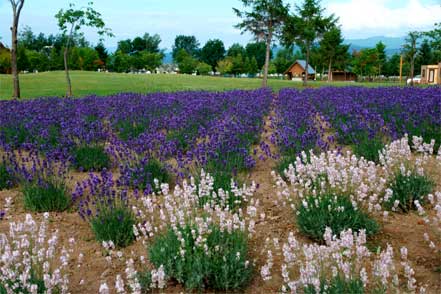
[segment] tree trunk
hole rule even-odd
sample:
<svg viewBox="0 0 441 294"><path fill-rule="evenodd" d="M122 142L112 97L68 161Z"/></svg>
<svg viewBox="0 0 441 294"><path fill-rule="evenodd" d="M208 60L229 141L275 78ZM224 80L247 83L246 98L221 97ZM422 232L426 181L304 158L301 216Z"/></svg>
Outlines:
<svg viewBox="0 0 441 294"><path fill-rule="evenodd" d="M20 99L20 91L19 80L17 60L17 52L18 42L17 35L20 15L24 4L24 0L14 1L10 0L13 12L13 21L11 29L12 35L11 42L12 40L11 53L11 68L13 79L13 99Z"/></svg>
<svg viewBox="0 0 441 294"><path fill-rule="evenodd" d="M13 99L19 99L20 97L19 75L18 71L17 58L17 53L18 41L17 36L18 24L18 20L16 15L14 11L14 16L13 25L11 28L12 34L11 63L11 67L13 82Z"/></svg>
<svg viewBox="0 0 441 294"><path fill-rule="evenodd" d="M306 52L306 61L305 72L305 76L303 80L303 86L307 86L308 79L309 77L308 78L309 69L308 71L309 67L309 63L310 51L309 45L307 45Z"/></svg>
<svg viewBox="0 0 441 294"><path fill-rule="evenodd" d="M270 57L271 43L272 37L271 34L266 42L266 52L264 70L264 74L262 83L262 87L265 88L267 87L268 83L268 71L269 67Z"/></svg>
<svg viewBox="0 0 441 294"><path fill-rule="evenodd" d="M332 59L331 57L329 61L328 72L328 82L331 82L333 80L332 77Z"/></svg>
<svg viewBox="0 0 441 294"><path fill-rule="evenodd" d="M66 78L67 84L67 88L66 97L72 97L72 89L70 76L68 66L68 47L65 47L64 52L64 63Z"/></svg>

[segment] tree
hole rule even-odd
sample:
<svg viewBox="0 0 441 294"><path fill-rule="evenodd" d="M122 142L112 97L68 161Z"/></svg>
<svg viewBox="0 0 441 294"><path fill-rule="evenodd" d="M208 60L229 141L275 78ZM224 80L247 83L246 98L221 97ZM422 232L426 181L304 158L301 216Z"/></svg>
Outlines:
<svg viewBox="0 0 441 294"><path fill-rule="evenodd" d="M328 28L334 25L337 20L332 14L328 17L323 17L323 10L320 5L320 0L305 0L302 6L296 6L296 10L297 14L292 14L288 16L284 26L282 38L283 42L286 46L290 46L295 43L300 46L306 55L306 60L304 86L307 86L308 76L308 71L312 46L323 34Z"/></svg>
<svg viewBox="0 0 441 294"><path fill-rule="evenodd" d="M229 48L226 55L230 57L236 57L234 56L240 55L244 56L246 55L246 51L244 47L241 45L237 43L235 43Z"/></svg>
<svg viewBox="0 0 441 294"><path fill-rule="evenodd" d="M285 47L280 49L277 53L275 59L274 57L273 64L275 65L277 73L283 73L295 62L296 58L293 48L287 48Z"/></svg>
<svg viewBox="0 0 441 294"><path fill-rule="evenodd" d="M377 57L377 50L374 48L368 48L360 50L359 52L354 51L353 56L353 71L361 77L366 76L371 77L377 73L377 66L376 68L378 58Z"/></svg>
<svg viewBox="0 0 441 294"><path fill-rule="evenodd" d="M145 33L143 37L143 39L145 43L145 48L144 50L151 53L162 53L160 48L159 47L160 44L162 40L158 34L151 35L147 33Z"/></svg>
<svg viewBox="0 0 441 294"><path fill-rule="evenodd" d="M129 39L125 40L123 40L118 42L117 49L117 51L119 51L124 54L131 54L133 52L132 41Z"/></svg>
<svg viewBox="0 0 441 294"><path fill-rule="evenodd" d="M189 55L194 58L198 58L199 56L199 48L200 44L196 38L195 36L188 36L180 35L175 38L175 40L172 50L173 48L172 54L173 58L177 63L176 57L180 51L181 49L185 50L188 54Z"/></svg>
<svg viewBox="0 0 441 294"><path fill-rule="evenodd" d="M216 70L222 74L230 74L232 70L233 65L232 62L232 57L228 57L223 60L219 61L219 62L216 69L218 69Z"/></svg>
<svg viewBox="0 0 441 294"><path fill-rule="evenodd" d="M378 74L381 75L382 75L382 70L386 61L386 55L385 48L386 50L386 45L380 41L376 45L377 56L377 60Z"/></svg>
<svg viewBox="0 0 441 294"><path fill-rule="evenodd" d="M440 62L441 62L441 23L436 23L435 26L433 30L425 34L430 38L430 44L433 50L435 61Z"/></svg>
<svg viewBox="0 0 441 294"><path fill-rule="evenodd" d="M182 73L189 74L193 74L196 69L198 65L198 61L192 56L184 49L182 48L177 52L176 57L176 62L178 63L179 71Z"/></svg>
<svg viewBox="0 0 441 294"><path fill-rule="evenodd" d="M68 10L61 9L55 16L58 21L58 25L63 34L68 37L64 48L64 62L67 84L67 90L66 97L72 97L72 89L68 64L68 53L74 34L80 32L81 28L85 26L97 29L97 33L101 36L107 35L108 36L113 36L110 30L105 25L100 13L93 9L93 2L89 2L87 7L76 9L75 5L71 3Z"/></svg>
<svg viewBox="0 0 441 294"><path fill-rule="evenodd" d="M266 60L266 46L265 42L256 42L254 43L248 43L246 47L246 56L249 58L255 58L258 66L259 71L260 70L264 67ZM272 51L270 51L270 55L269 58L271 61L272 55ZM242 56L245 57L245 55Z"/></svg>
<svg viewBox="0 0 441 294"><path fill-rule="evenodd" d="M213 70L211 65L208 64L203 62L200 62L197 66L196 70L199 75L208 75L210 71L215 71L215 69Z"/></svg>
<svg viewBox="0 0 441 294"><path fill-rule="evenodd" d="M245 68L247 73L255 75L259 70L259 66L258 68L257 62L255 58L256 57L249 58L247 57L245 64Z"/></svg>
<svg viewBox="0 0 441 294"><path fill-rule="evenodd" d="M106 65L109 54L108 54L107 50L102 42L99 42L97 46L94 48L97 53L99 58L103 63L104 67Z"/></svg>
<svg viewBox="0 0 441 294"><path fill-rule="evenodd" d="M421 37L421 33L414 31L413 32L409 32L408 35L405 40L406 42L403 46L403 52L406 58L410 63L410 70L409 74L411 81L411 86L415 85L413 81L414 77L414 70L415 60L417 56L418 53L417 46L418 39Z"/></svg>
<svg viewBox="0 0 441 294"><path fill-rule="evenodd" d="M214 39L216 40L209 40L204 46L201 51L201 61L211 66L213 71L215 71L216 66L218 62L224 58L226 50L222 41L218 39Z"/></svg>
<svg viewBox="0 0 441 294"><path fill-rule="evenodd" d="M436 62L435 57L433 53L433 50L428 40L426 38L421 44L418 50L419 51L418 56L419 65L421 66L422 65L434 64Z"/></svg>
<svg viewBox="0 0 441 294"><path fill-rule="evenodd" d="M13 79L13 98L16 99L20 98L20 90L17 58L18 42L18 38L17 38L19 22L21 12L24 4L24 0L10 0L12 8L13 14L13 19L11 28L12 36L11 41L12 39L11 54L11 67Z"/></svg>
<svg viewBox="0 0 441 294"><path fill-rule="evenodd" d="M333 63L342 62L346 57L348 53L349 45L343 45L344 40L341 33L341 29L337 26L333 26L323 34L323 38L320 42L319 54L327 61L328 65L328 82L332 81L332 67Z"/></svg>
<svg viewBox="0 0 441 294"><path fill-rule="evenodd" d="M383 72L386 76L397 76L399 75L400 63L401 56L398 54L394 54L386 61Z"/></svg>
<svg viewBox="0 0 441 294"><path fill-rule="evenodd" d="M246 59L248 59L243 57L245 56L240 55L236 55L238 56L230 57L231 63L231 68L229 73L236 75L243 73L246 71L247 71L246 64Z"/></svg>
<svg viewBox="0 0 441 294"><path fill-rule="evenodd" d="M239 11L241 10L234 8L233 9L238 17L242 19L242 22L236 25L235 27L241 30L243 33L247 31L254 35L256 40L265 42L266 50L264 68L264 73L262 85L263 87L267 87L268 71L270 61L271 47L273 41L280 29L285 18L288 13L288 6L283 3L283 0L242 0L242 3L246 10L248 7L250 10Z"/></svg>

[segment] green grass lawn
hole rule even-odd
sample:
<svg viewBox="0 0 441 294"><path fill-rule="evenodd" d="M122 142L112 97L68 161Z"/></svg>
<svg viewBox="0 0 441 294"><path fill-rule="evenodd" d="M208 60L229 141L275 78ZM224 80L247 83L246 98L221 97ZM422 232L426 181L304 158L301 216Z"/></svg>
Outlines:
<svg viewBox="0 0 441 294"><path fill-rule="evenodd" d="M78 97L89 95L106 95L123 92L129 92L146 93L159 91L164 92L191 90L201 90L218 91L236 89L255 89L261 87L261 79L235 78L212 77L184 75L158 75L106 73L73 71L71 77L74 95ZM56 72L47 72L35 74L24 74L20 75L21 92L22 98L31 98L47 96L64 96L66 92L66 84L64 72L58 71ZM12 77L9 75L0 75L0 99L9 99L12 94ZM269 80L269 86L275 91L289 87L302 87L302 83L285 80ZM332 86L360 85L373 86L379 86L392 85L394 84L376 83L363 83L333 82ZM316 87L324 86L329 84L325 82L311 82L309 86Z"/></svg>

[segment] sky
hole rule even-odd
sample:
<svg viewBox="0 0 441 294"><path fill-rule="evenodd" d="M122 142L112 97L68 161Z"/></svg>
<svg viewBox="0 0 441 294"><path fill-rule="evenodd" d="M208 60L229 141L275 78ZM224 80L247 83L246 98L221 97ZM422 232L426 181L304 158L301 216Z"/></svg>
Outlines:
<svg viewBox="0 0 441 294"><path fill-rule="evenodd" d="M210 39L218 38L222 39L227 47L236 42L246 43L252 40L252 36L242 33L233 26L240 21L232 11L232 7L240 8L241 1L237 0L127 0L123 1L113 0L93 0L95 9L101 13L108 27L112 29L115 37L106 39L106 46L110 48L115 47L119 40L141 36L146 32L160 35L162 39L161 48L168 49L172 46L175 36L180 34L195 35L202 45ZM434 23L441 22L441 0L321 0L327 14L333 13L340 18L343 34L346 39L362 39L375 36L400 37L412 30L427 30L433 27ZM68 7L68 3L74 3L79 7L84 6L91 0L25 0L25 4L20 21L20 27L30 26L34 32L40 32L56 34L58 30L55 15L59 9ZM9 45L11 39L9 30L12 18L12 11L9 0L0 0L0 33L1 41ZM99 40L94 30L85 29L86 39L94 43ZM285 0L291 5L301 3L301 0Z"/></svg>

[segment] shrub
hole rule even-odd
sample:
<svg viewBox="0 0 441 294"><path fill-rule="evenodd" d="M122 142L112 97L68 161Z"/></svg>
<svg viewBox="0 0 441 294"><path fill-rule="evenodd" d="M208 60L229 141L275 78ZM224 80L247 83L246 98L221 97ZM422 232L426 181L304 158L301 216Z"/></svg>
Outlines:
<svg viewBox="0 0 441 294"><path fill-rule="evenodd" d="M152 280L152 276L151 272L147 270L147 271L137 273L137 278L141 288L141 293L150 293L152 289L151 290Z"/></svg>
<svg viewBox="0 0 441 294"><path fill-rule="evenodd" d="M14 126L4 126L0 128L0 138L6 143L12 146L13 147L18 147L28 141L30 137L30 133L27 128L23 125L21 124L22 125Z"/></svg>
<svg viewBox="0 0 441 294"><path fill-rule="evenodd" d="M150 261L157 267L163 265L167 276L174 278L180 283L183 283L187 289L201 289L205 288L225 291L242 289L251 280L253 269L248 260L248 248L246 235L242 232L238 231L227 232L222 230L216 226L211 226L208 232L203 236L199 236L199 232L193 226L187 225L184 227L178 227L176 233L173 229L169 229L165 234L157 237L149 250ZM206 240L201 243L199 237Z"/></svg>
<svg viewBox="0 0 441 294"><path fill-rule="evenodd" d="M432 192L434 186L434 182L426 176L417 174L416 172L409 172L406 174L400 171L395 175L394 180L390 183L390 188L393 192L392 196L385 202L385 207L388 209L398 209L403 212L407 212L410 210L414 210L417 208L414 201L418 201L422 206L425 202L425 196Z"/></svg>
<svg viewBox="0 0 441 294"><path fill-rule="evenodd" d="M71 205L70 196L66 187L64 181L54 178L50 178L48 179L41 179L37 181L27 182L23 183L22 191L24 199L24 205L26 209L36 212L60 212L65 210Z"/></svg>
<svg viewBox="0 0 441 294"><path fill-rule="evenodd" d="M325 280L321 282L320 287L320 291L317 291L314 286L309 286L305 287L304 292L306 294L340 294L344 293L357 294L364 294L365 292L363 282L359 279L353 279L347 280L339 276L337 276L328 281Z"/></svg>
<svg viewBox="0 0 441 294"><path fill-rule="evenodd" d="M208 203L212 207L216 205L222 208L226 208L228 207L231 211L241 206L243 202L243 198L239 195L236 194L232 191L239 185L233 180L233 176L229 173L224 171L216 171L211 175L212 189L205 195L200 195L199 200L199 204L201 207ZM201 181L201 175L199 174L195 176L198 187Z"/></svg>
<svg viewBox="0 0 441 294"><path fill-rule="evenodd" d="M12 174L12 173L8 167L5 163L0 163L0 191L6 189L10 188L14 185L15 181L14 177Z"/></svg>
<svg viewBox="0 0 441 294"><path fill-rule="evenodd" d="M158 192L160 189L155 185L154 180L158 180L158 183L168 183L170 180L170 176L167 170L162 163L155 159L144 159L139 162L134 164L134 167L128 166L122 169L123 176L128 183L130 187L139 189L143 190L147 190L147 193Z"/></svg>
<svg viewBox="0 0 441 294"><path fill-rule="evenodd" d="M105 151L104 146L100 145L91 145L87 146L80 146L74 149L73 154L74 161L74 165L77 169L81 170L90 171L100 171L105 168L109 168L110 164L110 159L109 155Z"/></svg>
<svg viewBox="0 0 441 294"><path fill-rule="evenodd" d="M30 214L27 214L24 221L11 222L9 233L1 234L0 250L2 257L0 264L0 269L2 273L0 276L0 293L28 294L35 293L41 294L50 293L63 293L67 291L69 286L68 272L68 268L71 267L69 253L73 251L73 246L75 241L72 237L68 247L59 243L58 231L50 232L48 228L50 222L48 213L44 213L42 223L35 222Z"/></svg>
<svg viewBox="0 0 441 294"><path fill-rule="evenodd" d="M78 203L78 210L80 215L84 220L88 221L98 241L111 241L118 247L124 247L130 245L135 238L133 228L136 222L136 218L129 206L127 194L127 190L122 190L116 189L112 173L103 170L100 175L90 174L89 178L82 182L77 184L76 188L72 196L73 201Z"/></svg>
<svg viewBox="0 0 441 294"><path fill-rule="evenodd" d="M118 205L114 207L103 208L96 216L91 218L90 223L96 239L101 242L104 241L111 241L118 247L125 247L131 244L135 238L133 228L136 222L135 217L129 207Z"/></svg>
<svg viewBox="0 0 441 294"><path fill-rule="evenodd" d="M378 163L379 161L379 152L383 149L385 145L384 144L380 138L367 138L367 137L363 139L358 141L357 144L353 145L352 147L354 154L358 156L359 157L364 157L366 160L371 161Z"/></svg>
<svg viewBox="0 0 441 294"><path fill-rule="evenodd" d="M343 231L350 229L357 232L365 228L367 236L375 234L379 230L379 226L375 220L361 210L354 207L349 197L342 195L338 195L331 193L324 193L323 195L315 196L307 196L304 203L300 204L297 210L297 223L302 233L316 240L323 241L323 236L328 226L336 235Z"/></svg>
<svg viewBox="0 0 441 294"><path fill-rule="evenodd" d="M296 160L295 156L282 156L276 166L276 171L282 178L286 179L285 172L285 170L287 170L290 164L294 164L295 160Z"/></svg>
<svg viewBox="0 0 441 294"><path fill-rule="evenodd" d="M118 132L118 136L121 140L126 141L136 138L147 130L149 125L148 121L139 121L139 122L127 120L121 120L116 124L116 128Z"/></svg>
<svg viewBox="0 0 441 294"><path fill-rule="evenodd" d="M188 150L189 146L189 142L188 141L189 137L190 137L188 133L185 132L185 130L173 130L168 132L166 136L166 140L175 143L177 148L183 151L184 151Z"/></svg>

